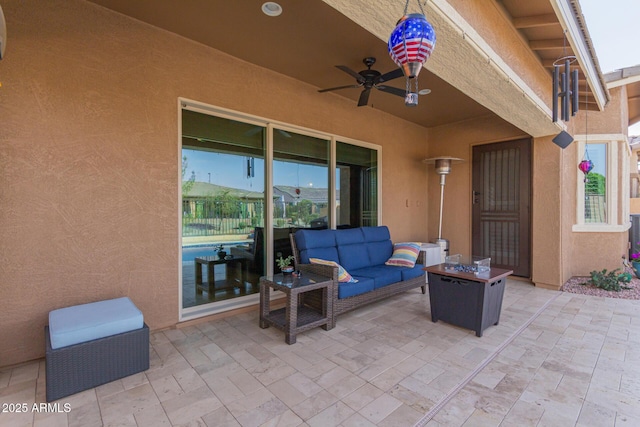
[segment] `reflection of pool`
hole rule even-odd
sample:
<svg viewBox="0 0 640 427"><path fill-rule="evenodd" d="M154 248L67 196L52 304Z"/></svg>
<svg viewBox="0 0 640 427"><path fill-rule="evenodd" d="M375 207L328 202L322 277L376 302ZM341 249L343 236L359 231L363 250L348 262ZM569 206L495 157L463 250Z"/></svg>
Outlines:
<svg viewBox="0 0 640 427"><path fill-rule="evenodd" d="M195 245L191 246L183 247L182 258L183 263L186 262L193 262L196 257L212 256L216 254L217 250L217 245ZM230 255L230 247L232 247L246 242L225 242L223 245L223 249Z"/></svg>

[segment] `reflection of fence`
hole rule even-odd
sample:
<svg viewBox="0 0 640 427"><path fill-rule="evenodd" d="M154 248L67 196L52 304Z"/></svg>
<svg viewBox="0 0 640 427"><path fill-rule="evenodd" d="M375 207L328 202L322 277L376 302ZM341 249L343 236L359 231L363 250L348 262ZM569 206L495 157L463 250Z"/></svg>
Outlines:
<svg viewBox="0 0 640 427"><path fill-rule="evenodd" d="M606 212L606 196L603 194L586 194L585 197L585 208L584 217L586 223L607 223Z"/></svg>
<svg viewBox="0 0 640 427"><path fill-rule="evenodd" d="M185 199L183 203L182 235L191 237L199 236L231 235L236 234L240 235L249 233L257 226L264 227L264 204L260 201L226 201L193 199L189 200ZM278 212L274 212L275 217L274 224L279 227L291 226L308 227L310 223L322 216L318 212L323 205L305 201L294 203L286 203L279 213L282 217L278 217Z"/></svg>
<svg viewBox="0 0 640 427"><path fill-rule="evenodd" d="M253 229L251 222L246 219L234 218L193 218L183 217L183 221L182 226L183 236L204 236L242 234L246 234Z"/></svg>
<svg viewBox="0 0 640 427"><path fill-rule="evenodd" d="M263 225L263 202L200 200L183 200L182 236L206 236L236 234L248 234L254 227Z"/></svg>

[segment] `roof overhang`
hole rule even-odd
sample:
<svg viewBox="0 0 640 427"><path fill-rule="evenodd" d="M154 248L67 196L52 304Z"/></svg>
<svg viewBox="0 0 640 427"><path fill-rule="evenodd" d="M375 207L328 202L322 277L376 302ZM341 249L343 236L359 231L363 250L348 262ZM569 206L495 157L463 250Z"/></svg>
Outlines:
<svg viewBox="0 0 640 427"><path fill-rule="evenodd" d="M550 0L562 27L565 31L566 37L586 79L587 83L600 110L603 110L609 99L604 79L599 66L591 38L588 32L584 17L578 0Z"/></svg>
<svg viewBox="0 0 640 427"><path fill-rule="evenodd" d="M629 120L628 126L630 126L640 121L640 65L633 66L621 69L608 73L604 76L609 89L623 86L627 86L627 97Z"/></svg>

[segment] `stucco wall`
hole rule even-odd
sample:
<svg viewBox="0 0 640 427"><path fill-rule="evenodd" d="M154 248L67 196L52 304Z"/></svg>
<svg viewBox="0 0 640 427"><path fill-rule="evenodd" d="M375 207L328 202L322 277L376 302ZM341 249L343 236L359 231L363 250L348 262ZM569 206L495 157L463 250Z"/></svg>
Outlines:
<svg viewBox="0 0 640 427"><path fill-rule="evenodd" d="M563 153L562 161L564 165L563 182L563 206L562 219L564 240L563 263L563 282L573 276L588 276L591 271L604 269L611 270L622 267L621 258L628 254L628 207L625 203L628 195L629 176L624 174L624 168L629 162L628 144L624 136L628 131L625 119L627 115L627 103L626 89L621 87L610 90L610 101L602 112L588 111L583 108L570 122L569 132L574 135L586 135L587 142L602 135L611 135L623 138L616 143L618 156L615 160L617 171L610 171L608 179L616 181L618 189L616 197L616 217L610 219L612 225L618 227L605 232L581 231L571 231L576 221L577 186L584 185L581 174L576 172L577 166L584 156L584 152L578 152L578 145L574 143Z"/></svg>
<svg viewBox="0 0 640 427"><path fill-rule="evenodd" d="M51 309L128 294L143 312L151 328L169 327L178 321L179 156L177 126L179 96L309 128L383 145L382 189L384 193L383 222L389 226L394 240L427 240L426 168L420 162L427 155L427 130L369 108L357 108L353 103L333 94L317 95L316 88L237 60L225 54L79 0L7 0L2 5L9 27L10 41L0 68L2 83L0 90L0 155L2 182L0 189L0 293L0 367L44 355L43 327Z"/></svg>
<svg viewBox="0 0 640 427"><path fill-rule="evenodd" d="M442 237L450 241L450 253L470 254L472 238L471 229L471 190L472 150L475 145L511 140L528 136L518 129L497 117L491 116L480 119L467 121L453 125L437 127L430 129L429 138L430 142L429 147L428 157L449 156L460 158L465 161L453 164L451 173L446 177L443 216ZM429 176L429 192L431 203L429 203L429 236L437 237L439 217L439 199L440 191L439 178L434 169L434 165L425 165Z"/></svg>

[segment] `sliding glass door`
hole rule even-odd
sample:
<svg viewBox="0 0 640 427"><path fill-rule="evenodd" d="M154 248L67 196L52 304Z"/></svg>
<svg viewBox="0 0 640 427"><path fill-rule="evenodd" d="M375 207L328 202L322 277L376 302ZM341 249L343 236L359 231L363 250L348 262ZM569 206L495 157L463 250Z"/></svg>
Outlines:
<svg viewBox="0 0 640 427"><path fill-rule="evenodd" d="M265 205L264 200L264 181L265 127L187 110L182 111L182 307L186 308L258 293L258 270L262 270L264 263L264 249L254 247L265 243L254 239L255 228L264 226Z"/></svg>
<svg viewBox="0 0 640 427"><path fill-rule="evenodd" d="M336 146L336 192L338 196L337 223L338 227L350 227L373 226L378 225L378 150L337 141Z"/></svg>
<svg viewBox="0 0 640 427"><path fill-rule="evenodd" d="M380 147L354 141L338 141L335 136L283 124L278 124L238 113L201 105L191 101L182 104L180 161L181 165L181 320L237 307L258 303L259 277L278 272L275 261L279 256L286 257L292 253L289 235L301 228L342 228L377 225L379 216L379 201L378 176Z"/></svg>
<svg viewBox="0 0 640 427"><path fill-rule="evenodd" d="M285 129L275 128L273 132L273 207L272 234L274 259L292 255L289 235L301 228L327 228L330 222L329 181L329 158L330 140L320 138ZM274 273L279 270L274 266Z"/></svg>

